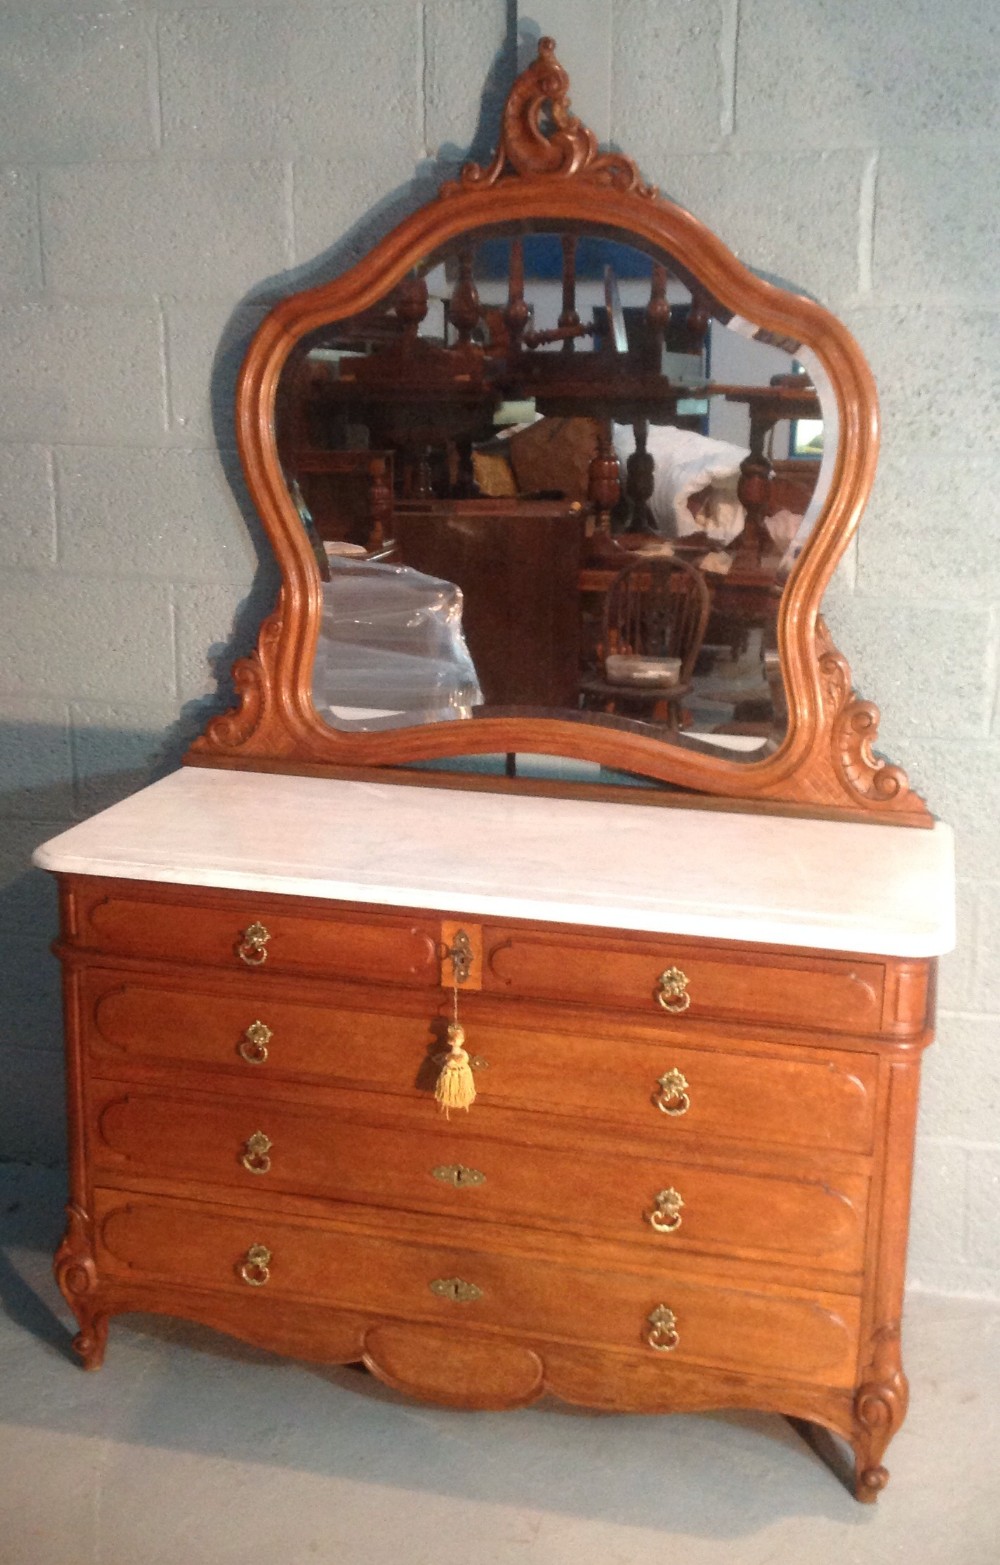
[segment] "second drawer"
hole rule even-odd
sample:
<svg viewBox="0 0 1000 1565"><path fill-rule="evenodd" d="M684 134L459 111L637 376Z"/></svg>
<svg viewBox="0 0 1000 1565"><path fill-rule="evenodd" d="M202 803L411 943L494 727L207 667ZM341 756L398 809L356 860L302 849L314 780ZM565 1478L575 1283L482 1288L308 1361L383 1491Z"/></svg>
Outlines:
<svg viewBox="0 0 1000 1565"><path fill-rule="evenodd" d="M866 1154L872 1150L878 1060L861 1052L812 1047L749 1047L734 1040L718 1047L666 1025L659 1040L656 1030L620 1024L606 1031L595 1021L575 1032L481 1021L470 1001L465 1016L469 1051L485 1064L475 1074L482 1103L586 1121L603 1120L661 1139L672 1150L693 1138L723 1138L763 1146L820 1149ZM260 1083L307 1079L374 1089L424 1100L433 1114L432 1091L444 1042L444 1020L411 997L409 1014L302 1003L266 987L252 999L230 984L213 992L181 987L176 979L158 980L97 967L81 971L81 1011L90 1059L103 1074L117 1076L131 1067L175 1070L192 1065L213 1066Z"/></svg>

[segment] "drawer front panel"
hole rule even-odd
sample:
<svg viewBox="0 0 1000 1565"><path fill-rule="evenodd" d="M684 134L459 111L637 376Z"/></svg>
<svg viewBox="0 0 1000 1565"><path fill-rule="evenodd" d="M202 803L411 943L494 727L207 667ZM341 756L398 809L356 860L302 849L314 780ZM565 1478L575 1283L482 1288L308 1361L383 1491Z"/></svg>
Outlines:
<svg viewBox="0 0 1000 1565"><path fill-rule="evenodd" d="M387 915L362 919L350 913L297 911L291 898L286 910L247 893L222 904L200 902L194 892L188 905L116 891L80 897L77 942L89 948L117 955L222 966L245 974L249 985L255 974L310 971L319 975L398 985L437 985L440 975L439 922Z"/></svg>
<svg viewBox="0 0 1000 1565"><path fill-rule="evenodd" d="M454 1218L528 1224L569 1234L598 1234L642 1246L653 1255L691 1249L857 1273L862 1263L867 1180L842 1173L833 1184L687 1165L678 1160L601 1156L505 1145L463 1125L432 1123L423 1129L364 1124L276 1102L188 1096L180 1099L155 1089L104 1086L94 1094L91 1122L94 1166L115 1178L131 1176L319 1196L410 1211L438 1212Z"/></svg>
<svg viewBox="0 0 1000 1565"><path fill-rule="evenodd" d="M489 1255L448 1243L407 1243L396 1235L367 1233L259 1214L252 1215L102 1190L97 1192L97 1263L102 1274L141 1281L174 1281L202 1288L253 1293L264 1311L283 1298L309 1299L389 1317L445 1323L454 1329L485 1327L558 1340L601 1343L661 1359L667 1375L671 1363L704 1363L739 1371L848 1387L854 1383L860 1302L848 1296L744 1289L649 1272L594 1270L528 1257ZM677 1340L671 1351L659 1352L651 1343L671 1343L670 1327L650 1320L662 1306L672 1312Z"/></svg>
<svg viewBox="0 0 1000 1565"><path fill-rule="evenodd" d="M871 1034L879 1031L882 1022L884 965L873 961L732 951L670 938L596 936L517 932L494 926L484 929L484 989L521 996L625 1007L654 1016L670 1012L694 1020L703 1018Z"/></svg>
<svg viewBox="0 0 1000 1565"><path fill-rule="evenodd" d="M436 1070L430 1055L445 1047L443 1021L434 1027L431 1009L413 1015L358 1011L296 1001L277 994L264 978L244 991L242 983L230 983L213 993L176 982L94 967L80 974L89 1056L104 1070L123 1063L231 1067L249 1080L311 1076L327 1080L412 1090L420 1079L430 1091Z"/></svg>
<svg viewBox="0 0 1000 1565"><path fill-rule="evenodd" d="M489 1066L475 1077L483 1100L584 1118L610 1119L663 1138L664 1147L682 1147L688 1139L724 1138L768 1146L793 1146L869 1153L872 1147L878 1061L869 1056L820 1050L740 1052L733 1045L717 1049L578 1036L468 1025L467 1046Z"/></svg>
<svg viewBox="0 0 1000 1565"><path fill-rule="evenodd" d="M609 1037L490 1025L475 1021L470 1004L466 1020L468 1048L477 1064L476 1083L481 1102L583 1119L601 1119L661 1136L665 1147L681 1146L691 1137L724 1138L761 1144L869 1153L872 1143L878 1061L873 1056L834 1050L773 1048L751 1053L731 1044L719 1049ZM442 1017L404 1016L272 1000L264 988L251 997L184 990L95 969L83 975L87 1032L92 1057L105 1069L123 1061L233 1065L250 1081L315 1073L316 1078L430 1098L444 1041ZM255 1022L267 1028L264 1058L252 1031Z"/></svg>

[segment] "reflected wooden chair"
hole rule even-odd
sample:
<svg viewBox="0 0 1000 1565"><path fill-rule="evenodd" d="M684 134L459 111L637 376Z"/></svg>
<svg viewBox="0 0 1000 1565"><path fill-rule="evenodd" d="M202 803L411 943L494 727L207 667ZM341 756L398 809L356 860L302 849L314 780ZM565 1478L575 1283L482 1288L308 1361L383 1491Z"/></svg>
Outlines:
<svg viewBox="0 0 1000 1565"><path fill-rule="evenodd" d="M580 681L583 708L625 715L643 715L676 731L683 726L682 700L691 690L693 669L704 637L710 609L710 595L702 571L676 556L638 557L629 562L611 581L604 599L597 670ZM608 659L673 659L679 663L676 676L635 684L621 673L622 665L609 669Z"/></svg>

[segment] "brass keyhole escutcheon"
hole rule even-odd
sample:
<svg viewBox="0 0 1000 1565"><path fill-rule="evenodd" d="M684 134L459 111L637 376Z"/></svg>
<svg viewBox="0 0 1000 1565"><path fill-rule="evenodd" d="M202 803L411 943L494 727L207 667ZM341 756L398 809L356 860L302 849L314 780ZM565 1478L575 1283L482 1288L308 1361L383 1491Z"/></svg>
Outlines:
<svg viewBox="0 0 1000 1565"><path fill-rule="evenodd" d="M665 1353L674 1351L679 1344L676 1315L668 1306L661 1304L654 1309L647 1318L647 1330L644 1334L645 1342L655 1351Z"/></svg>
<svg viewBox="0 0 1000 1565"><path fill-rule="evenodd" d="M263 1244L254 1244L248 1250L238 1273L248 1285L254 1287L264 1286L270 1279L271 1251Z"/></svg>
<svg viewBox="0 0 1000 1565"><path fill-rule="evenodd" d="M477 1285L459 1278L438 1278L429 1283L430 1290L437 1296L455 1302L472 1302L482 1297L482 1290Z"/></svg>
<svg viewBox="0 0 1000 1565"><path fill-rule="evenodd" d="M660 974L657 981L656 998L660 1006L671 1014L681 1014L689 1008L691 999L687 991L688 980L685 974L677 967L671 967Z"/></svg>
<svg viewBox="0 0 1000 1565"><path fill-rule="evenodd" d="M451 945L444 950L444 959L450 961L452 966L452 980L457 987L468 983L474 958L473 945L467 932L463 929L458 929L454 935Z"/></svg>
<svg viewBox="0 0 1000 1565"><path fill-rule="evenodd" d="M691 1101L688 1089L688 1083L681 1071L675 1068L665 1073L657 1082L658 1089L653 1095L653 1101L661 1112L674 1117L685 1114L691 1108Z"/></svg>
<svg viewBox="0 0 1000 1565"><path fill-rule="evenodd" d="M267 1046L272 1036L272 1030L261 1021L255 1020L246 1030L238 1046L238 1053L245 1062L251 1064L262 1064L267 1060L269 1051Z"/></svg>
<svg viewBox="0 0 1000 1565"><path fill-rule="evenodd" d="M673 1233L682 1225L681 1210L685 1204L677 1189L669 1188L658 1193L653 1208L647 1215L647 1221L658 1233Z"/></svg>
<svg viewBox="0 0 1000 1565"><path fill-rule="evenodd" d="M255 966L262 965L267 959L266 945L272 936L261 922L255 921L244 930L237 948L238 955L246 965Z"/></svg>
<svg viewBox="0 0 1000 1565"><path fill-rule="evenodd" d="M486 1175L479 1170L459 1164L455 1165L439 1165L432 1169L432 1177L441 1182L449 1184L456 1188L464 1188L481 1185L486 1182Z"/></svg>
<svg viewBox="0 0 1000 1565"><path fill-rule="evenodd" d="M273 1144L269 1137L263 1131L256 1131L248 1138L245 1144L245 1151L241 1160L244 1167L253 1174L263 1175L269 1172L271 1167L271 1160L268 1154Z"/></svg>

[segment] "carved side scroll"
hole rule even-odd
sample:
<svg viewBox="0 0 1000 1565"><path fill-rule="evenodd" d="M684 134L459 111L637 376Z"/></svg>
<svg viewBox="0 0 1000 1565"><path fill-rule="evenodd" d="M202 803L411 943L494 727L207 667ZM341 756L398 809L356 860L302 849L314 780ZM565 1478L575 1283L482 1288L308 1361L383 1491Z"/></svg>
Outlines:
<svg viewBox="0 0 1000 1565"><path fill-rule="evenodd" d="M492 186L506 175L534 176L545 175L582 178L608 188L656 199L656 188L643 182L634 161L620 153L599 153L597 136L570 112L569 76L555 57L555 40L545 37L539 39L537 59L519 76L510 93L504 110L499 147L488 167L469 162L463 168L459 179L442 186L441 195L446 197L460 189Z"/></svg>
<svg viewBox="0 0 1000 1565"><path fill-rule="evenodd" d="M849 794L859 803L886 806L903 803L907 796L916 805L919 796L911 793L906 772L898 766L887 762L875 755L874 746L877 741L880 713L876 705L857 696L854 690L848 661L835 647L824 619L817 620L816 644L823 700L829 726L833 766Z"/></svg>
<svg viewBox="0 0 1000 1565"><path fill-rule="evenodd" d="M211 719L191 747L192 754L226 753L247 746L263 726L273 698L275 658L282 631L282 616L279 607L264 620L260 628L257 647L252 653L235 661L230 676L238 700L235 706Z"/></svg>

